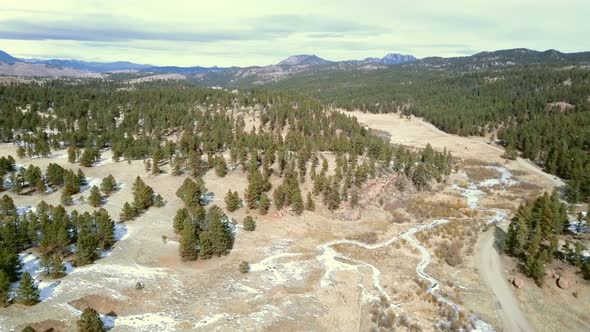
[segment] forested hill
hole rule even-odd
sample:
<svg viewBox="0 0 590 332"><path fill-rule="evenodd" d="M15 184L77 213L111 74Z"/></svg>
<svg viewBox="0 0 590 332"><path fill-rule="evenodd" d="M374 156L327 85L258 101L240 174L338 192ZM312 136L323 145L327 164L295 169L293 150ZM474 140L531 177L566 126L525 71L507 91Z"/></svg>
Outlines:
<svg viewBox="0 0 590 332"><path fill-rule="evenodd" d="M366 71L361 70L311 73L296 76L274 83L273 88L311 94L336 107L373 112L401 112L422 117L444 131L461 135L496 135L509 150L516 149L548 171L569 180L568 196L574 201L590 199L590 84L589 53L565 54L554 51L540 52L525 50L511 50L488 53L482 53L471 57L450 59L431 58L382 70Z"/></svg>

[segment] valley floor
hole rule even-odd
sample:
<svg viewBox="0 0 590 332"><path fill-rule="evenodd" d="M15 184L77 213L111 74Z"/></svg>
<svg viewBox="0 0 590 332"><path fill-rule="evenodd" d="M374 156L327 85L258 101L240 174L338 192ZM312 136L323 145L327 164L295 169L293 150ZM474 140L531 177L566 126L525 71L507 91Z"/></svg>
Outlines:
<svg viewBox="0 0 590 332"><path fill-rule="evenodd" d="M62 331L73 330L81 309L90 305L102 314L116 312L116 317L102 317L117 331L307 330L322 331L367 331L375 327L430 331L442 326L443 318L458 325L466 324L485 330L554 331L529 315L526 305L508 284L502 261L493 247L497 228L484 231L487 220L510 214L521 200L560 185L560 181L522 160L507 162L501 158L502 150L477 139L458 137L442 133L418 119L406 120L396 116L353 113L362 122L389 135L393 143L421 147L430 142L435 149L447 148L463 160L463 169L452 174L446 183L436 184L430 192L399 191L391 183L391 174L382 174L366 186L359 218L349 218L351 211L328 212L318 200L315 212L305 211L301 217L278 213L273 208L267 216L256 216L258 226L254 232L245 232L240 225L246 213L244 208L228 215L238 221L236 242L229 256L187 263L181 261L178 254L178 238L172 230L172 217L182 204L175 194L185 176L171 176L169 166L162 167L165 173L155 176L147 174L141 161L114 163L109 152L104 150L100 164L83 170L92 183L112 174L124 186L108 199L104 207L116 220L124 202L132 200L131 184L138 174L168 202L164 207L151 209L137 219L120 225L122 233L113 250L90 266L76 268L50 288L42 302L32 307L13 305L0 310L0 330L19 330L29 324L37 328L53 327ZM230 187L243 195L247 182L242 169L235 169L222 179L210 170L204 177L207 188L214 193L213 203L224 207L223 198ZM546 313L572 322L572 331L582 331L589 318L587 310L589 295L586 290L577 298L569 297L561 312ZM51 161L75 169L78 165L68 164L65 151L58 151L52 158L16 160L19 165L35 164L45 169ZM59 192L38 196L13 196L17 207L34 206L42 199L51 204L59 204ZM453 266L447 263L444 248L447 243L461 243L461 261ZM0 155L15 155L15 146L2 143ZM242 275L237 268L242 260L250 262L251 272ZM88 204L73 206L67 209L93 210ZM308 178L302 188L304 194L312 188ZM325 154L332 170L334 156ZM137 282L146 284L143 290L134 289ZM482 257L492 260L493 266L483 261ZM478 188L470 189L472 183L479 183Z"/></svg>

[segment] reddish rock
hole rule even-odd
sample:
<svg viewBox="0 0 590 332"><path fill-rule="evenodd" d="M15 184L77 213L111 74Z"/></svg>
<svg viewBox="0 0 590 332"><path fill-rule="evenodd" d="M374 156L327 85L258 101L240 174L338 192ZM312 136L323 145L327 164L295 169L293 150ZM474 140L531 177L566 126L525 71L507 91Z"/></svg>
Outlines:
<svg viewBox="0 0 590 332"><path fill-rule="evenodd" d="M515 288L520 289L524 287L524 281L522 279L515 277L513 277L511 282Z"/></svg>
<svg viewBox="0 0 590 332"><path fill-rule="evenodd" d="M572 286L571 282L567 279L563 277L559 277L561 278L557 279L557 285L562 289L568 289Z"/></svg>

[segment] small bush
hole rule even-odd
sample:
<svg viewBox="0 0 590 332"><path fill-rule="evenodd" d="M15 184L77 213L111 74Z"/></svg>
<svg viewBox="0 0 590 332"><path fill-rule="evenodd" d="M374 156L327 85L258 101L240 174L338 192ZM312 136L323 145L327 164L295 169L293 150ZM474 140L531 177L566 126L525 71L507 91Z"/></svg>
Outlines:
<svg viewBox="0 0 590 332"><path fill-rule="evenodd" d="M137 290L141 290L145 288L145 284L139 281L135 284L135 289Z"/></svg>
<svg viewBox="0 0 590 332"><path fill-rule="evenodd" d="M250 270L250 266L248 262L244 261L242 261L239 266L240 273L245 274L249 272Z"/></svg>
<svg viewBox="0 0 590 332"><path fill-rule="evenodd" d="M244 230L249 231L254 231L256 228L256 223L254 219L250 216L246 216L244 219L243 223L244 225Z"/></svg>

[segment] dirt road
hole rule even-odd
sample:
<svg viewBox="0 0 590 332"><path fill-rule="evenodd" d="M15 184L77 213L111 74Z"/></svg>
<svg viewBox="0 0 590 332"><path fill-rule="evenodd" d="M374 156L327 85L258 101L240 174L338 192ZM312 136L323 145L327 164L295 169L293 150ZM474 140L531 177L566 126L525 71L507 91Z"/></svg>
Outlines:
<svg viewBox="0 0 590 332"><path fill-rule="evenodd" d="M508 283L500 261L500 256L495 243L496 239L495 235L494 228L490 228L479 241L476 259L479 273L486 283L492 290L496 298L497 304L497 308L503 323L504 331L523 332L534 331L529 324L527 319L519 307L518 302L513 293L511 287Z"/></svg>

